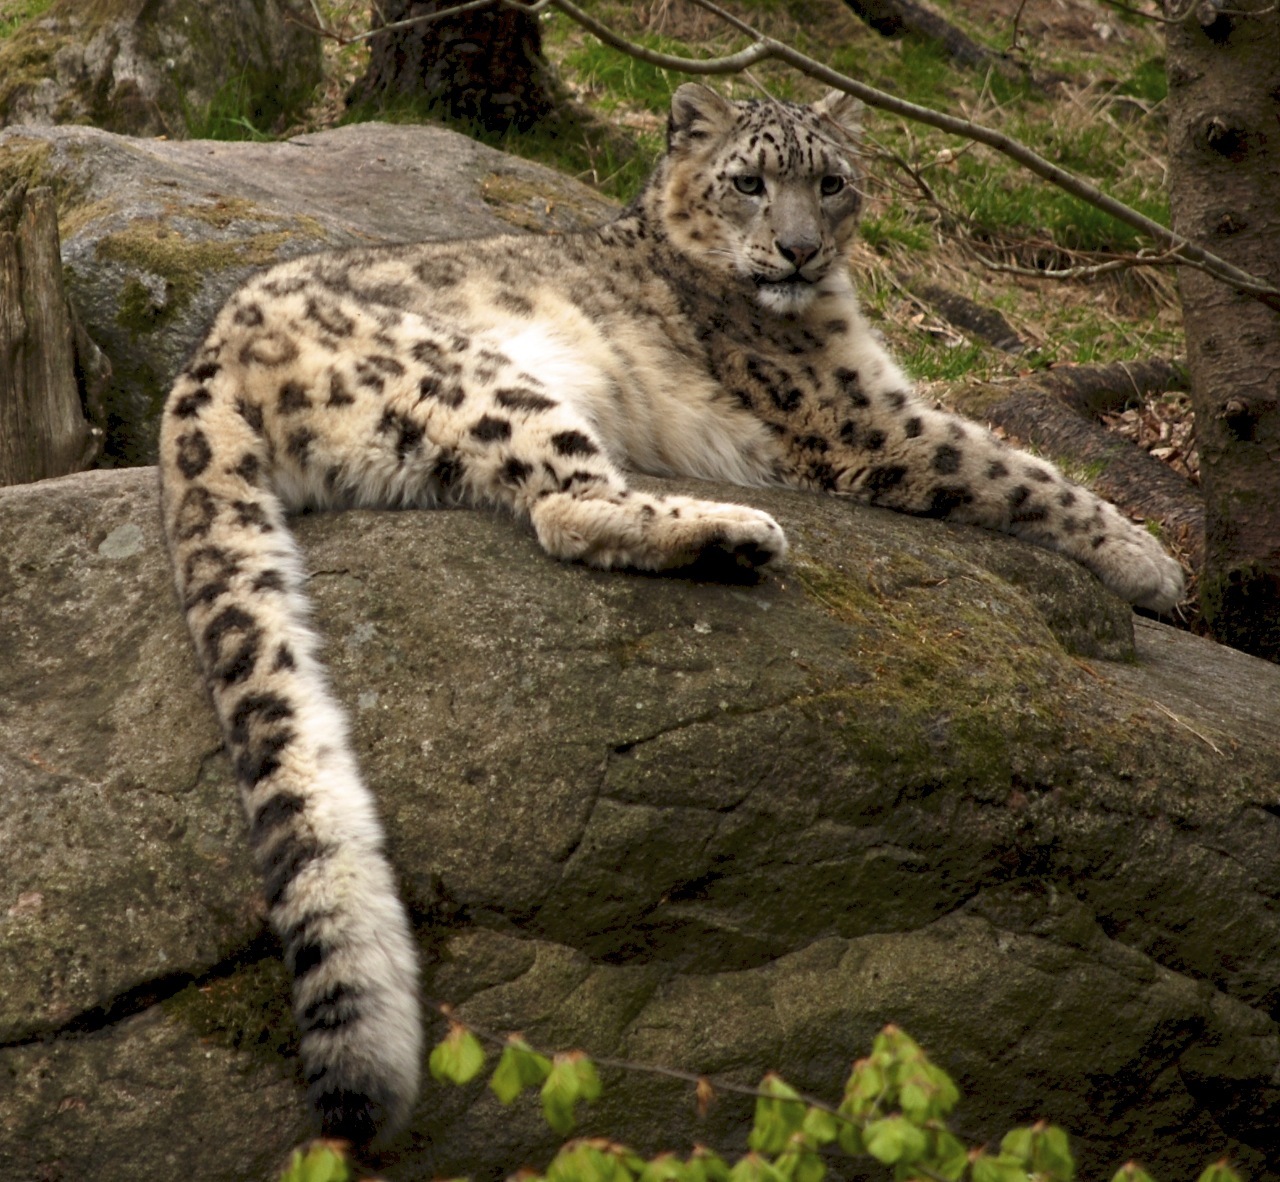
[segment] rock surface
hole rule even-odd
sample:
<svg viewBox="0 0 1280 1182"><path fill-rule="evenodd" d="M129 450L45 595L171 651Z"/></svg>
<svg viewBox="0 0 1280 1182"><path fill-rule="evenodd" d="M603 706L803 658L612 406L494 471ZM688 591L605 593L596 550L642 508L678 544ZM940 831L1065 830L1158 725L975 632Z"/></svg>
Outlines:
<svg viewBox="0 0 1280 1182"><path fill-rule="evenodd" d="M153 462L157 416L170 382L228 294L254 270L283 259L325 248L511 232L514 228L559 231L589 227L609 218L614 208L584 186L549 169L505 155L458 134L427 126L360 124L275 143L142 140L84 127L13 127L0 131L0 190L18 176L53 188L58 197L67 290L89 334L111 359L114 379L104 393L105 465L121 466Z"/></svg>
<svg viewBox="0 0 1280 1182"><path fill-rule="evenodd" d="M596 572L548 561L522 527L481 512L315 515L297 520L326 651L422 937L428 994L492 1030L523 1030L533 1042L680 1066L751 1082L772 1066L802 1089L831 1095L882 1024L900 1022L954 1074L967 1095L956 1123L975 1142L1042 1115L1072 1131L1084 1177L1107 1177L1131 1154L1172 1182L1224 1151L1254 1180L1280 1171L1280 905L1280 668L1139 619L1133 643L1128 613L1072 565L1010 540L795 493L733 491L778 515L795 544L789 567L743 586ZM0 491L0 1052L0 1177L141 1182L264 1179L308 1128L290 1049L286 979L267 935L227 763L173 596L159 536L152 469L88 474ZM526 1105L509 1115L478 1085L462 1090L428 1086L412 1129L381 1163L385 1178L492 1177L544 1159L550 1138ZM584 1131L607 1131L645 1148L740 1144L746 1107L726 1096L699 1120L686 1087L612 1073Z"/></svg>
<svg viewBox="0 0 1280 1182"><path fill-rule="evenodd" d="M123 134L184 138L219 120L245 119L260 132L277 131L276 121L302 108L321 79L320 39L292 19L297 10L286 0L78 0L56 0L46 12L0 43L0 124L90 124Z"/></svg>

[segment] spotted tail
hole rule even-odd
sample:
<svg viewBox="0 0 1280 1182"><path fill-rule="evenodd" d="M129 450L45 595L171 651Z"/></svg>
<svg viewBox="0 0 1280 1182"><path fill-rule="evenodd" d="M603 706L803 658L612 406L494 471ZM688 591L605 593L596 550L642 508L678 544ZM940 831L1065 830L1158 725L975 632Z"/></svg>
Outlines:
<svg viewBox="0 0 1280 1182"><path fill-rule="evenodd" d="M278 934L291 972L302 1062L324 1133L363 1143L406 1122L418 1090L421 1044L416 955L408 921L383 851L383 834L370 793L362 782L348 739L346 719L331 695L308 618L302 563L270 481L267 445L217 362L205 361L181 374L170 397L162 425L160 452L163 514L177 588L235 768L272 925Z"/></svg>

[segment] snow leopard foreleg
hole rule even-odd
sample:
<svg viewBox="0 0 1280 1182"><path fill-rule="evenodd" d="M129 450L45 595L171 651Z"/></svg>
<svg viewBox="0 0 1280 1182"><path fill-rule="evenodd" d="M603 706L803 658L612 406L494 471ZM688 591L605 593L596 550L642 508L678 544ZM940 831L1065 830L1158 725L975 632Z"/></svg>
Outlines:
<svg viewBox="0 0 1280 1182"><path fill-rule="evenodd" d="M457 441L458 457L466 472L468 497L500 503L529 518L540 544L552 556L601 568L627 568L656 571L681 568L702 560L754 569L784 555L787 543L780 527L767 513L747 507L672 495L652 495L630 488L591 416L579 409L593 375L579 375L578 382L555 385L521 371L495 376L488 390L468 393L468 424Z"/></svg>
<svg viewBox="0 0 1280 1182"><path fill-rule="evenodd" d="M854 492L874 504L918 515L944 518L1004 532L1065 555L1089 569L1112 591L1131 603L1155 611L1169 610L1184 595L1182 570L1154 536L1122 515L1112 504L1067 479L1053 464L1005 444L982 426L925 404L905 387L876 392L863 389L853 373L836 371L837 382L843 378L843 420L835 433L840 445L826 461L841 470L839 491Z"/></svg>

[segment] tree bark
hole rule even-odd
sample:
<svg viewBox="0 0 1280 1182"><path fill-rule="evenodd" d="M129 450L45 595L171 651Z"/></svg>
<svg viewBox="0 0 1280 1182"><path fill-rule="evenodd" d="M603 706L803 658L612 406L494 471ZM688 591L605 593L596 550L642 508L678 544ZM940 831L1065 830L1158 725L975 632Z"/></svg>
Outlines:
<svg viewBox="0 0 1280 1182"><path fill-rule="evenodd" d="M348 102L388 103L397 100L416 100L454 119L475 121L488 130L527 129L553 109L554 99L551 70L542 53L540 30L536 15L497 5L403 28L390 29L372 39L369 67L348 96ZM372 5L371 29L449 9L457 0L380 0Z"/></svg>
<svg viewBox="0 0 1280 1182"><path fill-rule="evenodd" d="M0 200L0 485L25 483L82 470L94 460L101 437L84 419L77 375L76 327L64 292L55 205L50 190L41 187L28 192L21 181Z"/></svg>
<svg viewBox="0 0 1280 1182"><path fill-rule="evenodd" d="M1179 278L1206 513L1205 561L1200 580L1201 609L1214 636L1221 641L1272 660L1280 660L1280 313L1188 267ZM1167 67L1169 79L1170 194L1173 229L1274 284L1280 284L1280 12L1265 0L1239 0L1226 10L1216 1L1193 5L1187 19L1167 26Z"/></svg>
<svg viewBox="0 0 1280 1182"><path fill-rule="evenodd" d="M1032 446L1067 467L1088 470L1090 487L1116 504L1129 515L1159 522L1163 537L1183 559L1199 566L1203 553L1204 505L1200 492L1190 482L1144 450L1100 425L1096 420L1101 413L1118 411L1150 394L1186 388L1186 371L1177 363L1155 360L1098 367L1072 367L1050 371L1009 385L975 384L951 392L948 401L958 410L998 427L1023 444Z"/></svg>

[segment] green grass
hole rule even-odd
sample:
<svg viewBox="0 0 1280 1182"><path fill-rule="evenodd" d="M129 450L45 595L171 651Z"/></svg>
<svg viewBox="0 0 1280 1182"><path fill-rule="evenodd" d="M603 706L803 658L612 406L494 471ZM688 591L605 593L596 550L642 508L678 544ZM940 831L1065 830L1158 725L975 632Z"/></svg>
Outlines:
<svg viewBox="0 0 1280 1182"><path fill-rule="evenodd" d="M0 10L0 39L5 38L25 23L42 15L52 5L52 0L9 0Z"/></svg>
<svg viewBox="0 0 1280 1182"><path fill-rule="evenodd" d="M1005 242L1016 237L1042 242L1047 238L1068 251L1132 251L1148 243L1144 235L1097 208L1003 160L993 161L988 153L973 153L960 157L958 169L937 186L945 201L967 218L971 233L980 239ZM1101 157L1090 178L1103 190L1162 225L1168 222L1167 200L1162 190L1136 180L1099 175L1113 171L1107 161ZM1087 150L1078 146L1062 153L1069 156L1072 151L1082 154Z"/></svg>
<svg viewBox="0 0 1280 1182"><path fill-rule="evenodd" d="M528 131L512 129L493 131L473 121L450 119L433 106L417 99L399 99L380 104L358 104L347 111L341 122L347 124L376 120L395 123L437 122L468 135L492 147L541 163L594 185L607 196L624 203L635 197L664 146L661 134L630 133L611 126L576 104L561 103L555 113Z"/></svg>
<svg viewBox="0 0 1280 1182"><path fill-rule="evenodd" d="M184 102L183 106L189 134L192 138L228 141L267 141L274 138L265 128L270 127L279 113L278 107L269 110L263 96L270 89L246 67L223 83L206 108L195 110Z"/></svg>
<svg viewBox="0 0 1280 1182"><path fill-rule="evenodd" d="M591 38L564 53L560 68L575 75L578 86L597 96L598 105L602 111L612 111L622 107L639 107L654 112L664 112L668 107L672 93L687 77L646 63L607 47ZM683 56L696 56L687 45L669 38L648 36L637 39L646 48Z"/></svg>
<svg viewBox="0 0 1280 1182"><path fill-rule="evenodd" d="M918 380L952 382L971 374L974 370L983 366L990 351L983 344L973 343L951 346L934 342L931 338L924 338L902 354L899 359L907 373Z"/></svg>
<svg viewBox="0 0 1280 1182"><path fill-rule="evenodd" d="M1167 94L1167 76L1164 56L1153 56L1142 61L1118 88L1118 93L1132 96L1153 104L1163 101Z"/></svg>
<svg viewBox="0 0 1280 1182"><path fill-rule="evenodd" d="M924 251L933 247L933 236L929 228L921 224L900 207L891 206L882 213L865 217L859 228L860 236L872 247L882 252L893 243L913 250Z"/></svg>

